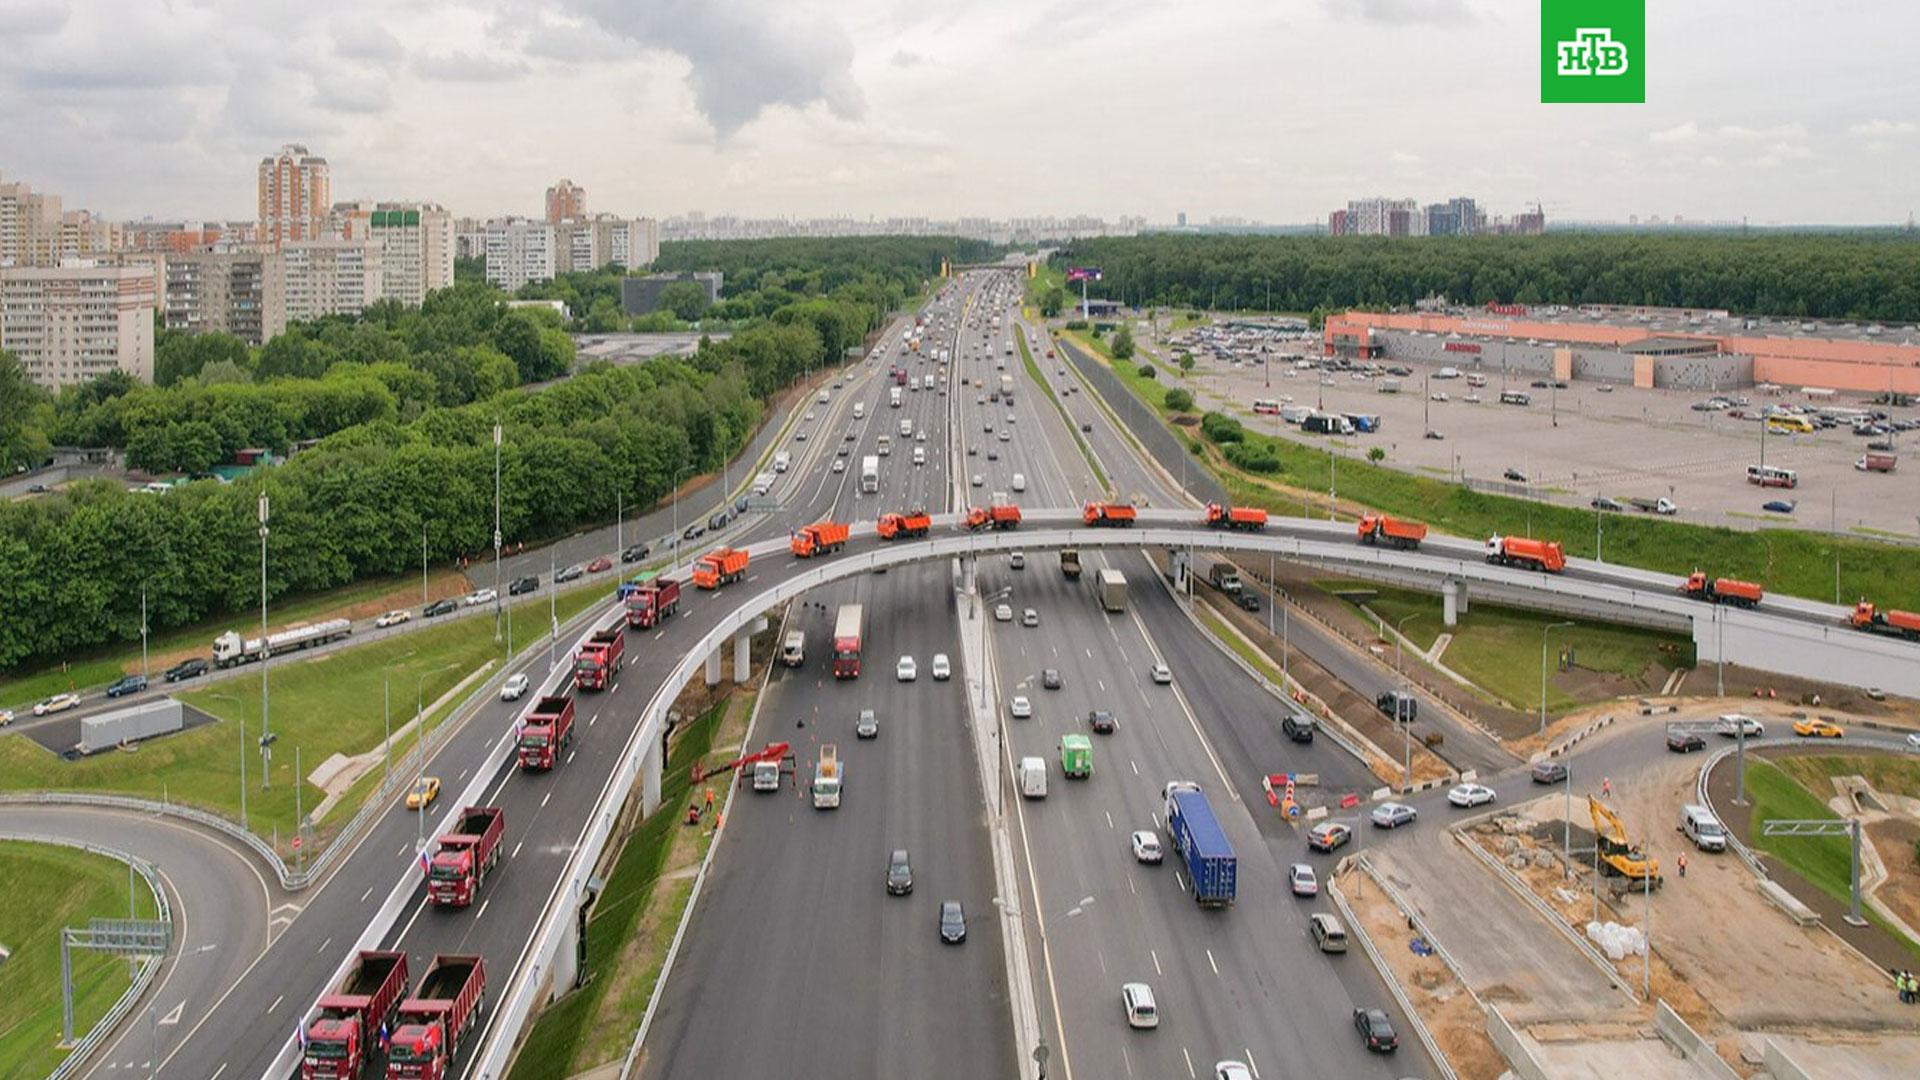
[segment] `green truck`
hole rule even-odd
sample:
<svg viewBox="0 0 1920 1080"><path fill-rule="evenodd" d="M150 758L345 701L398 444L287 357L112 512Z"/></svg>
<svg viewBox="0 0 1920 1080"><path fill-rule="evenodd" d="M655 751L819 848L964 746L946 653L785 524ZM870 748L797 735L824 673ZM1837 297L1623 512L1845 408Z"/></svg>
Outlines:
<svg viewBox="0 0 1920 1080"><path fill-rule="evenodd" d="M1090 778L1093 772L1092 747L1089 737L1079 734L1066 734L1060 739L1060 757L1063 774L1068 778L1077 779Z"/></svg>

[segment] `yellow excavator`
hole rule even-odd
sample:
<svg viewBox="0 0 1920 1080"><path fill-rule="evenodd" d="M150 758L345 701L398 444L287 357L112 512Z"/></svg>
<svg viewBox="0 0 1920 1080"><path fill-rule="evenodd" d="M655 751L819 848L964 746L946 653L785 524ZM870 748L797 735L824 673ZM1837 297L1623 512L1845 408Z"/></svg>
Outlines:
<svg viewBox="0 0 1920 1080"><path fill-rule="evenodd" d="M1590 814L1597 840L1599 863L1603 873L1609 876L1626 878L1637 888L1659 887L1662 883L1657 859L1648 856L1630 841L1624 824L1614 812L1596 798L1588 796Z"/></svg>

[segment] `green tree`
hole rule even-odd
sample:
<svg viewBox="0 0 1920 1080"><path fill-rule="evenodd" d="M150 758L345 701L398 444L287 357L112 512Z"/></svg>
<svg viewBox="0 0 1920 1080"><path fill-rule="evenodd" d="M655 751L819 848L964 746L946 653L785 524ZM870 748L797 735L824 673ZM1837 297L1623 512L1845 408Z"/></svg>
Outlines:
<svg viewBox="0 0 1920 1080"><path fill-rule="evenodd" d="M1181 352L1177 358L1177 363L1183 376L1190 375L1195 366L1195 362L1191 354L1187 352Z"/></svg>
<svg viewBox="0 0 1920 1080"><path fill-rule="evenodd" d="M1184 412L1191 410L1194 403L1194 396L1190 391L1183 389L1170 389L1165 392L1164 403L1169 410Z"/></svg>
<svg viewBox="0 0 1920 1080"><path fill-rule="evenodd" d="M246 343L231 335L215 332L193 334L177 331L163 330L155 336L154 385L165 387L196 375L211 363L230 363L245 369L251 364L251 353Z"/></svg>
<svg viewBox="0 0 1920 1080"><path fill-rule="evenodd" d="M0 468L9 475L22 465L31 464L45 458L51 447L43 430L48 397L43 389L31 381L23 366L13 353L0 350Z"/></svg>
<svg viewBox="0 0 1920 1080"><path fill-rule="evenodd" d="M1043 317L1050 318L1058 316L1065 306L1066 295L1063 289L1057 285L1051 285L1040 293L1038 300L1038 306Z"/></svg>
<svg viewBox="0 0 1920 1080"><path fill-rule="evenodd" d="M1136 348L1132 333L1129 327L1123 324L1114 331L1109 346L1111 352L1114 358L1123 360L1132 357Z"/></svg>
<svg viewBox="0 0 1920 1080"><path fill-rule="evenodd" d="M690 322L699 320L709 306L707 290L697 282L674 282L663 287L658 298L658 309L670 311L680 320Z"/></svg>
<svg viewBox="0 0 1920 1080"><path fill-rule="evenodd" d="M1386 451L1380 447L1376 446L1369 449L1367 453L1367 459L1371 462L1377 463L1383 461L1386 457Z"/></svg>
<svg viewBox="0 0 1920 1080"><path fill-rule="evenodd" d="M1157 370L1154 365L1148 362L1142 362L1136 365L1136 374L1143 378L1152 379L1157 379Z"/></svg>

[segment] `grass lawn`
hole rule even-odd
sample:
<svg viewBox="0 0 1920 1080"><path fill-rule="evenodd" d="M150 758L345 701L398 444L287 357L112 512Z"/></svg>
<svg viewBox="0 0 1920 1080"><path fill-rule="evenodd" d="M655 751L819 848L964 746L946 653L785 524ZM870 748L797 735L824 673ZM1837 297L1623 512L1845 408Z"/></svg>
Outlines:
<svg viewBox="0 0 1920 1080"><path fill-rule="evenodd" d="M1759 823L1773 819L1832 819L1836 816L1820 801L1775 764L1750 758L1746 773L1746 793L1751 803L1751 846L1772 855L1823 891L1844 901L1849 895L1851 855L1849 841L1844 836L1820 837L1765 837Z"/></svg>
<svg viewBox="0 0 1920 1080"><path fill-rule="evenodd" d="M93 917L125 918L128 913L128 871L120 861L61 846L0 840L0 882L6 883L7 902L0 906L0 940L13 954L0 968L0 1077L34 1078L48 1075L67 1055L55 1046L61 1034L60 952L59 931L62 926L83 926ZM130 985L126 960L86 951L74 951L75 1037L84 1035ZM156 906L143 878L135 877L138 916L153 919Z"/></svg>
<svg viewBox="0 0 1920 1080"><path fill-rule="evenodd" d="M1027 372L1062 418L1087 464L1104 490L1111 491L1112 485L1085 440L1060 403L1051 384L1043 374L1033 358L1024 334L1014 334L1022 360Z"/></svg>
<svg viewBox="0 0 1920 1080"><path fill-rule="evenodd" d="M1440 596L1365 584L1378 595L1366 605L1391 626L1405 622L1401 628L1408 641L1425 650L1445 631L1455 635L1440 661L1510 707L1523 710L1537 709L1540 698L1540 652L1543 629L1563 620L1552 615L1474 602L1450 631L1442 624L1443 606ZM1554 630L1548 637L1550 664L1565 644L1575 648L1577 668L1636 678L1652 664L1669 670L1692 657L1692 641L1682 636L1598 622L1581 622ZM1547 706L1550 713L1561 713L1588 703L1564 689L1549 668ZM1319 582L1323 588L1346 584L1341 582ZM1677 651L1661 651L1662 643Z"/></svg>
<svg viewBox="0 0 1920 1080"><path fill-rule="evenodd" d="M1920 798L1920 759L1886 754L1868 754L1850 755L1835 754L1785 756L1774 763L1807 790L1825 795L1832 792L1831 778L1843 776L1862 776L1880 792Z"/></svg>
<svg viewBox="0 0 1920 1080"><path fill-rule="evenodd" d="M1763 582L1771 591L1819 600L1833 597L1835 557L1840 561L1840 595L1874 597L1885 607L1920 608L1920 562L1908 549L1854 537L1779 528L1746 531L1666 521L1648 515L1614 516L1607 523L1603 550L1609 561L1682 575L1701 565L1716 574ZM1246 440L1254 446L1269 447L1283 464L1278 481L1309 492L1327 492L1336 469L1340 499L1424 520L1438 530L1458 536L1475 537L1525 530L1530 519L1532 536L1559 538L1570 557L1594 557L1594 529L1591 511L1478 492L1446 481L1369 463L1356 456L1344 456L1335 466L1325 450L1246 428ZM1104 358L1129 389L1170 421L1161 382L1138 377L1131 362L1113 363L1103 341L1078 333L1064 336ZM1242 488L1227 485L1232 495L1281 513L1297 513L1298 500L1270 494L1253 484ZM1213 464L1216 474L1239 471Z"/></svg>
<svg viewBox="0 0 1920 1080"><path fill-rule="evenodd" d="M397 729L410 718L417 694L430 703L488 661L502 659L503 648L494 643L492 619L476 616L308 658L272 662L269 677L272 729L279 738L273 748L271 790L261 791L256 739L260 722L259 681L248 675L177 695L185 702L218 718L216 722L142 745L138 750L66 762L24 737L0 739L0 790L93 791L171 799L239 819L238 761L242 739L235 722L246 725L248 825L262 837L279 836L284 851L295 824L294 748L300 748L301 767L309 773L332 753L355 755L377 746L384 736L383 685L391 685L393 726ZM546 631L549 602L542 598L514 606L516 637L521 643ZM557 607L561 623L605 598L611 581L600 581L559 595ZM321 789L307 784L301 796L308 811L324 797ZM327 824L344 823L356 807L336 807ZM364 779L358 787L363 797L378 781ZM451 705L429 719L443 721Z"/></svg>
<svg viewBox="0 0 1920 1080"><path fill-rule="evenodd" d="M653 902L674 840L698 839L704 857L707 829L687 830L681 818L691 784L690 771L693 762L707 755L730 699L707 711L675 739L666 767L660 808L628 837L590 917L585 967L593 981L540 1013L515 1061L510 1080L561 1080L596 1064L619 1060L628 1048L648 1002L693 885L691 876L668 882L671 893L665 906ZM637 977L615 965L628 952L644 915L651 907L660 913L652 922L653 936L645 943L643 969ZM618 988L618 1000L607 999Z"/></svg>

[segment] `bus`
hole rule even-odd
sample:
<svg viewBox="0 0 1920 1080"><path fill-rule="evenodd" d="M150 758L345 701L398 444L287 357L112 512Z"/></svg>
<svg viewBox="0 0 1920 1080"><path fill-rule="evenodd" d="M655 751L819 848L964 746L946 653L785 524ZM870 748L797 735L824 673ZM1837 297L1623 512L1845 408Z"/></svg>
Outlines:
<svg viewBox="0 0 1920 1080"><path fill-rule="evenodd" d="M1252 403L1252 411L1258 415L1278 415L1282 409L1279 401L1272 399L1255 399Z"/></svg>
<svg viewBox="0 0 1920 1080"><path fill-rule="evenodd" d="M1767 427L1775 433L1814 433L1815 425L1803 416L1790 414L1776 414L1766 418Z"/></svg>
<svg viewBox="0 0 1920 1080"><path fill-rule="evenodd" d="M1746 471L1747 482L1763 487L1797 488L1797 475L1794 471L1771 466L1749 465Z"/></svg>

